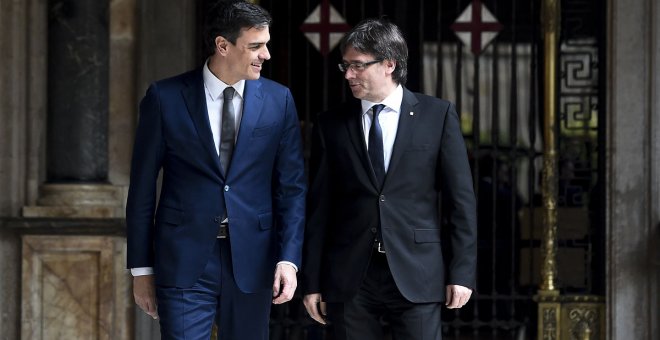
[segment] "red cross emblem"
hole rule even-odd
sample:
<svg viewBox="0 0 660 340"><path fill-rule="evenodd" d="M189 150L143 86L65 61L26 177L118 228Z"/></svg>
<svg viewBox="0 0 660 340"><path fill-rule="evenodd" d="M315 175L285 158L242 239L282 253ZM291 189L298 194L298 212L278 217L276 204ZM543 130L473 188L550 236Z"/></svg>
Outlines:
<svg viewBox="0 0 660 340"><path fill-rule="evenodd" d="M473 0L450 27L464 44L468 46L474 55L480 54L485 48L496 36L503 27L486 7L478 0Z"/></svg>
<svg viewBox="0 0 660 340"><path fill-rule="evenodd" d="M329 0L322 0L322 3L317 6L307 18L300 28L307 38L320 52L324 57L338 44L344 33L350 30L350 26L346 23L344 19L329 2Z"/></svg>

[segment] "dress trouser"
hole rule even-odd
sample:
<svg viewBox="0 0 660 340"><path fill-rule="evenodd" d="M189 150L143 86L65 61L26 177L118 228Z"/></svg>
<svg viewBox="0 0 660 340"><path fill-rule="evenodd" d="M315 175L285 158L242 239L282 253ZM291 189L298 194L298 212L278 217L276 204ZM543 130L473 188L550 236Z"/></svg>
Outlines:
<svg viewBox="0 0 660 340"><path fill-rule="evenodd" d="M217 239L211 256L202 275L192 287L184 288L156 286L156 291L161 334L162 339L200 339L209 340L214 319L218 327L218 334L220 340L268 340L270 306L272 302L272 293L269 289L263 292L247 294L240 291L235 282L231 261L230 244L228 239Z"/></svg>
<svg viewBox="0 0 660 340"><path fill-rule="evenodd" d="M328 318L331 324L332 332L336 340L384 340L383 323L389 323L393 340L441 340L441 313L442 303L413 303L404 298L399 291L393 278L384 254L374 251L369 266L367 274L357 294L352 300L342 303L328 303Z"/></svg>

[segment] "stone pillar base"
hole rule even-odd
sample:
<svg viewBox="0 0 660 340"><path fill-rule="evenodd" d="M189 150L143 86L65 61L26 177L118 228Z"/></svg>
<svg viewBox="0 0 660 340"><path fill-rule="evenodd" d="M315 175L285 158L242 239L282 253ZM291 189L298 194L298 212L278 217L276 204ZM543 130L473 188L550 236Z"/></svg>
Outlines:
<svg viewBox="0 0 660 340"><path fill-rule="evenodd" d="M37 201L37 206L25 206L22 211L23 217L41 218L122 218L125 216L124 207L124 188L107 184L43 184L40 189L39 199Z"/></svg>

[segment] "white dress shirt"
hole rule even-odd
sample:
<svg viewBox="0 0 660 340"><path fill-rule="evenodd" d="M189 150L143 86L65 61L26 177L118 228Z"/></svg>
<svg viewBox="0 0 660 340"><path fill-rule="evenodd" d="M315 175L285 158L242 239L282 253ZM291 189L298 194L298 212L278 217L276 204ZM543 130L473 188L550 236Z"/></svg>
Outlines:
<svg viewBox="0 0 660 340"><path fill-rule="evenodd" d="M398 128L403 92L402 86L398 85L394 91L380 103L375 103L365 100L361 100L362 112L362 125L364 133L365 142L368 148L368 138L373 115L371 108L373 105L380 104L386 105L378 115L379 122L381 126L383 138L384 168L387 173L392 153L393 146Z"/></svg>
<svg viewBox="0 0 660 340"><path fill-rule="evenodd" d="M219 156L219 152L221 137L222 115L222 109L224 102L224 98L223 91L229 86L233 87L236 91L232 99L235 115L235 123L236 139L238 135L242 114L245 85L245 80L240 80L236 83L232 85L223 82L212 73L208 67L208 59L203 68L203 77L208 116L215 146L216 151ZM153 274L153 267L140 267L138 268L131 268L131 272L133 276L149 275ZM298 270L296 265L288 261L281 261L277 264L287 264L292 266L297 272Z"/></svg>
<svg viewBox="0 0 660 340"><path fill-rule="evenodd" d="M203 71L203 76L206 98L207 110L216 150L219 156L219 150L221 138L222 114L222 109L224 102L224 98L223 91L230 86L234 88L236 92L233 97L232 102L235 114L235 123L236 139L238 135L242 115L243 103L243 97L245 86L245 80L239 80L236 84L230 85L225 83L216 77L210 70L207 62L204 66Z"/></svg>

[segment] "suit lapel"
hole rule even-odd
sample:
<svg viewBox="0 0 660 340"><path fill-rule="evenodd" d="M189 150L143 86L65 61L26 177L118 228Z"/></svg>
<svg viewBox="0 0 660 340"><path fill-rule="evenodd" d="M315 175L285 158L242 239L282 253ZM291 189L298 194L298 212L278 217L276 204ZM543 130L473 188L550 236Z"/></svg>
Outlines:
<svg viewBox="0 0 660 340"><path fill-rule="evenodd" d="M193 75L185 80L187 86L181 91L189 114L196 128L199 137L206 150L208 155L215 165L214 168L218 175L222 176L219 158L216 151L208 115L205 96L202 73L201 69Z"/></svg>
<svg viewBox="0 0 660 340"><path fill-rule="evenodd" d="M415 122L418 115L415 111L418 101L414 94L404 87L403 98L400 111L400 114L397 132L390 161L383 186L385 187L391 179L394 172L402 156L408 148L414 131Z"/></svg>
<svg viewBox="0 0 660 340"><path fill-rule="evenodd" d="M249 156L243 149L249 147L251 140L251 136L262 113L264 99L261 87L261 82L257 80L246 80L244 94L242 115L231 163L230 168L232 168L236 165L240 164L240 158L245 154Z"/></svg>
<svg viewBox="0 0 660 340"><path fill-rule="evenodd" d="M365 140L364 131L362 125L362 112L360 102L359 100L353 100L348 107L346 128L347 127L351 142L360 160L374 187L378 190L379 188L376 177L369 158Z"/></svg>

